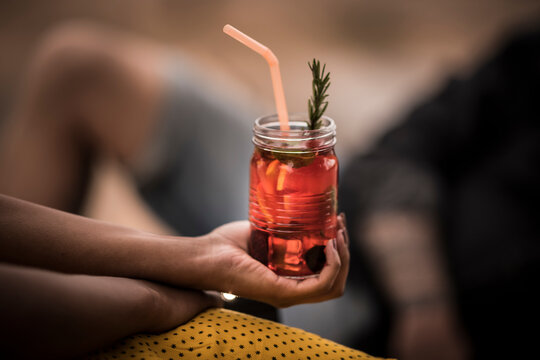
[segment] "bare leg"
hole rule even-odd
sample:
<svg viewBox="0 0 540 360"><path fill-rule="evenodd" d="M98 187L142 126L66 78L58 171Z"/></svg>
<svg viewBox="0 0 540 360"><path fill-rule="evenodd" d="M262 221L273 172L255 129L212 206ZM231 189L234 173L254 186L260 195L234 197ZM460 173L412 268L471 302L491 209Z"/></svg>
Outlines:
<svg viewBox="0 0 540 360"><path fill-rule="evenodd" d="M130 161L142 148L156 121L156 111L162 91L163 81L158 72L163 65L165 53L162 49L124 34L109 31L90 25L78 23L64 26L49 34L39 48L31 64L11 117L3 130L0 145L0 192L31 201L67 211L78 211L86 188L91 163L98 155L107 154L123 161Z"/></svg>
<svg viewBox="0 0 540 360"><path fill-rule="evenodd" d="M95 219L111 222L116 224L138 229L156 234L169 235L178 234L159 217L141 197L129 169L118 162L111 158L102 158L93 166L92 181L88 191L88 195L82 210L82 215Z"/></svg>

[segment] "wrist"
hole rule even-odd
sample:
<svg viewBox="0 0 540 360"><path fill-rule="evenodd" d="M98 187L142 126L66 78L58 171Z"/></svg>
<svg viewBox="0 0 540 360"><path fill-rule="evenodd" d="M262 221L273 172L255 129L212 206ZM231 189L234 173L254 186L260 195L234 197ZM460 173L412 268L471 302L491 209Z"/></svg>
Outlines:
<svg viewBox="0 0 540 360"><path fill-rule="evenodd" d="M198 289L205 290L226 291L224 289L226 276L225 275L226 271L230 268L230 264L222 264L223 259L219 254L219 246L215 234L211 233L201 236L195 239L197 249L192 259L192 272L195 272L194 276L198 278Z"/></svg>
<svg viewBox="0 0 540 360"><path fill-rule="evenodd" d="M154 324L162 318L160 304L160 295L156 290L149 286L150 282L139 280L124 278L111 278L118 282L117 288L123 290L125 302L126 314L126 318L131 320L133 329L129 332L134 333L144 332L153 328Z"/></svg>
<svg viewBox="0 0 540 360"><path fill-rule="evenodd" d="M168 313L163 300L163 295L157 290L155 285L150 282L143 281L139 281L139 285L143 292L143 295L137 306L141 308L141 314L145 314L141 318L141 322L139 325L143 328L139 331L144 332L152 332L162 324L167 321Z"/></svg>
<svg viewBox="0 0 540 360"><path fill-rule="evenodd" d="M214 289L210 286L218 273L212 270L216 266L215 259L211 254L212 248L212 242L209 235L205 235L197 237L155 236L154 241L160 243L160 246L154 246L160 250L154 253L153 263L157 264L156 276L149 279L182 287L203 290Z"/></svg>

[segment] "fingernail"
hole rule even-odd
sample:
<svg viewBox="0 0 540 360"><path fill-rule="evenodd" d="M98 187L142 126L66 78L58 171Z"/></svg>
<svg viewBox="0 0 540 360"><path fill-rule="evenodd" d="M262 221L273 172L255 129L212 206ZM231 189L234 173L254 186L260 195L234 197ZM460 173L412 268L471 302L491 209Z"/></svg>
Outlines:
<svg viewBox="0 0 540 360"><path fill-rule="evenodd" d="M346 215L343 211L341 214L343 222L343 223L346 227L347 222L346 217Z"/></svg>

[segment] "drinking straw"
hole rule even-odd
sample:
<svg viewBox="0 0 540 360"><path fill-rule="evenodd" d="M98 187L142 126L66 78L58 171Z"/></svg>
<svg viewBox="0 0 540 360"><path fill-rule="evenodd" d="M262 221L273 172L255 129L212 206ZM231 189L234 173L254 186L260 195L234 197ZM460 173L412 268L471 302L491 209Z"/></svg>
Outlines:
<svg viewBox="0 0 540 360"><path fill-rule="evenodd" d="M267 62L269 64L275 99L280 126L280 130L290 130L289 126L288 115L281 77L278 59L270 49L242 32L228 24L223 27L224 34L225 33L243 44L261 55Z"/></svg>

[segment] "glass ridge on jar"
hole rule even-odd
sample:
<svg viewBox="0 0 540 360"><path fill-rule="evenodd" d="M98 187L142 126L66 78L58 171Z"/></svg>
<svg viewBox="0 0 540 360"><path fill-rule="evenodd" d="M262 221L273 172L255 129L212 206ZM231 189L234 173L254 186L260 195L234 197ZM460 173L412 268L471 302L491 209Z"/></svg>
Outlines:
<svg viewBox="0 0 540 360"><path fill-rule="evenodd" d="M249 245L249 253L256 259L266 265L278 275L296 278L315 276L320 272L326 261L324 249L328 241L336 238L338 161L334 151L336 140L336 129L334 121L323 115L321 128L314 130L309 130L306 123L307 115L291 115L289 120L290 130L284 131L280 130L278 116L272 115L259 118L254 122L253 135L254 151L250 166L249 218L251 226L251 235Z"/></svg>

